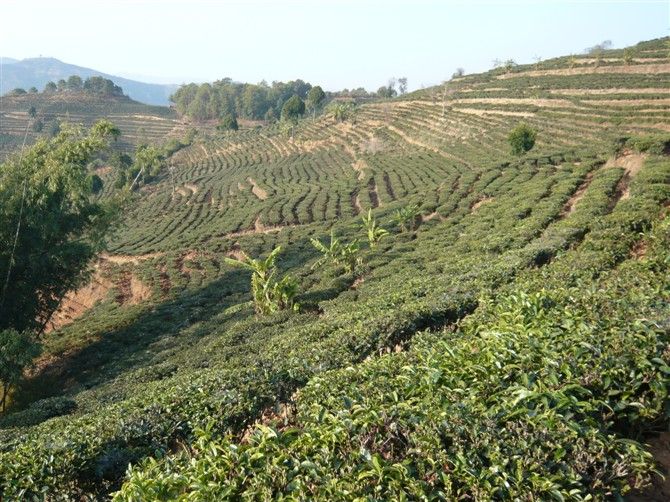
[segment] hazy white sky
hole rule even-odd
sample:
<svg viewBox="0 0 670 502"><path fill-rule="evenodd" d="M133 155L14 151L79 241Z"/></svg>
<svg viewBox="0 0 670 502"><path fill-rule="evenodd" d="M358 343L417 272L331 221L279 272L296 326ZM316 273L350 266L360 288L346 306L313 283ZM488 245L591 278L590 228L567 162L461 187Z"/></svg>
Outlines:
<svg viewBox="0 0 670 502"><path fill-rule="evenodd" d="M495 58L531 62L536 55L545 58L583 51L586 47L610 38L615 48L670 34L670 0L593 1L541 0L528 1L334 0L190 0L57 0L0 0L0 55L18 58L48 56L109 73L158 82L210 81L227 76L239 81L255 82L301 78L331 90L363 86L373 91L392 76L406 76L412 89L444 80L459 66L472 73L490 68Z"/></svg>

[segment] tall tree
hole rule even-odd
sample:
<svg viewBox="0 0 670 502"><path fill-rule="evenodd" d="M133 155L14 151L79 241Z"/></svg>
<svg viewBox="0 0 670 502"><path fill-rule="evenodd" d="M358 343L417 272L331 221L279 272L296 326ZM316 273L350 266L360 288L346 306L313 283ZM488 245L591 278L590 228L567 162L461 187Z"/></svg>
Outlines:
<svg viewBox="0 0 670 502"><path fill-rule="evenodd" d="M324 101L326 96L323 90L320 86L315 86L310 89L307 95L307 104L313 112L313 116L315 119L317 109L321 106Z"/></svg>
<svg viewBox="0 0 670 502"><path fill-rule="evenodd" d="M297 95L293 95L292 97L288 99L282 108L281 112L281 116L282 120L291 121L295 122L304 114L305 110L305 104L301 98Z"/></svg>
<svg viewBox="0 0 670 502"><path fill-rule="evenodd" d="M198 88L193 99L188 108L188 112L191 117L197 120L205 120L209 118L208 112L211 111L210 103L211 97L212 89L210 84L204 84Z"/></svg>
<svg viewBox="0 0 670 502"><path fill-rule="evenodd" d="M136 148L135 157L135 161L129 174L132 181L130 188L132 189L142 183L147 183L153 180L165 166L165 159L158 147L149 145L141 144Z"/></svg>
<svg viewBox="0 0 670 502"><path fill-rule="evenodd" d="M260 86L251 84L245 84L242 96L242 105L243 115L252 119L258 119L262 118L267 109L266 107L267 99L267 90L264 86Z"/></svg>
<svg viewBox="0 0 670 502"><path fill-rule="evenodd" d="M387 86L381 86L377 91L377 95L382 98L391 98L397 95L397 93L395 89L389 85Z"/></svg>
<svg viewBox="0 0 670 502"><path fill-rule="evenodd" d="M398 87L400 95L402 95L406 93L407 92L408 80L406 77L400 77L402 78L398 78Z"/></svg>
<svg viewBox="0 0 670 502"><path fill-rule="evenodd" d="M104 203L93 199L91 175L87 167L94 154L107 146L110 139L118 136L119 132L110 122L103 121L96 124L86 134L74 128L65 128L52 140L40 139L28 150L9 159L0 168L0 329L12 328L19 332L29 330L41 333L66 292L77 287L87 278L87 264L104 246L104 237L115 215L114 202Z"/></svg>

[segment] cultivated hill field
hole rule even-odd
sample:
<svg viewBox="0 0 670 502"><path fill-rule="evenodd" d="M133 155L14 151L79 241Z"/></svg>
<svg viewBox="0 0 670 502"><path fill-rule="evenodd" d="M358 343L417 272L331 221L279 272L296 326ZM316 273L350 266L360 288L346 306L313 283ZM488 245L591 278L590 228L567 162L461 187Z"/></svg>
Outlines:
<svg viewBox="0 0 670 502"><path fill-rule="evenodd" d="M173 154L165 171L135 196L88 286L69 295L44 340L45 353L14 396L11 411L0 418L0 491L5 499L60 499L179 500L607 500L633 495L641 500L667 500L659 473L666 469L670 351L670 59L667 38L593 56L567 57L452 79L449 84L363 105L342 122L327 114L302 119L290 132L278 125L222 133L202 130L193 144ZM257 315L250 301L249 271L232 266L225 258L265 257L279 245L278 273L295 276L299 308ZM110 117L132 142L140 125L158 139L176 127L177 117L129 108L82 112L74 102L68 112L87 124L94 115ZM358 262L322 260L311 238L329 246L331 231L344 245L359 239ZM537 131L536 147L523 156L511 155L507 134L522 121ZM369 212L388 233L371 244L360 220ZM3 117L25 128L23 102ZM106 182L103 197L114 189Z"/></svg>
<svg viewBox="0 0 670 502"><path fill-rule="evenodd" d="M0 112L0 160L21 146L25 138L27 144L31 144L38 136L47 132L58 123L69 123L89 127L96 121L103 117L109 118L123 132L117 147L129 151L140 142L163 143L167 137L177 137L183 135L187 127L169 107L146 105L127 98L114 98L91 95L84 92L71 92L55 94L26 94L18 96L3 96ZM32 106L35 110L34 121L28 113ZM36 131L34 125L38 121L42 126L41 131Z"/></svg>

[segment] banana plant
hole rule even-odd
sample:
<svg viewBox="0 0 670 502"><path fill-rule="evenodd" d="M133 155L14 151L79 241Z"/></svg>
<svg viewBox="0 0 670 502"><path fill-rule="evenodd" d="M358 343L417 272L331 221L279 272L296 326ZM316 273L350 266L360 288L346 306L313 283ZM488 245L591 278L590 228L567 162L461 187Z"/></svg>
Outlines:
<svg viewBox="0 0 670 502"><path fill-rule="evenodd" d="M265 259L255 259L242 252L243 260L226 257L225 262L234 266L246 269L252 272L251 281L252 298L256 312L261 315L269 314L280 310L291 309L297 310L298 306L293 302L298 290L298 283L291 275L286 275L280 279L276 280L277 270L275 264L276 259L281 250L281 246L277 246Z"/></svg>
<svg viewBox="0 0 670 502"><path fill-rule="evenodd" d="M367 232L367 236L370 247L374 249L379 242L384 236L388 235L388 231L381 227L377 225L376 219L373 217L372 212L370 207L368 210L367 216L362 216L362 221L363 223L362 228Z"/></svg>
<svg viewBox="0 0 670 502"><path fill-rule="evenodd" d="M414 231L416 228L417 219L421 213L417 204L406 206L396 210L393 220L398 226L400 228L401 232Z"/></svg>
<svg viewBox="0 0 670 502"><path fill-rule="evenodd" d="M356 269L362 265L362 259L359 255L360 249L360 245L357 239L342 247L340 254L341 258L345 271L355 274L356 273Z"/></svg>
<svg viewBox="0 0 670 502"><path fill-rule="evenodd" d="M312 245L323 255L312 265L312 269L318 268L329 261L337 265L342 265L347 272L354 273L357 267L361 265L362 261L359 255L360 247L357 239L348 244L343 244L335 235L333 230L331 230L330 240L330 244L327 246L320 241L314 238L310 239Z"/></svg>
<svg viewBox="0 0 670 502"><path fill-rule="evenodd" d="M336 264L340 264L342 246L338 238L334 234L334 230L331 230L330 239L330 244L327 246L317 239L313 238L310 239L311 244L323 255L310 267L314 269L318 268L330 261Z"/></svg>

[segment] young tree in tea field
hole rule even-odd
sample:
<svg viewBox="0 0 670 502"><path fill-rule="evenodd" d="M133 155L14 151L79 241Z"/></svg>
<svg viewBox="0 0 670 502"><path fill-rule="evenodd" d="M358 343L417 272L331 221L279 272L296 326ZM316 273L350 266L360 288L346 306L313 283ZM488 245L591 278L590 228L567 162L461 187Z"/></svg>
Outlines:
<svg viewBox="0 0 670 502"><path fill-rule="evenodd" d="M531 150L535 143L537 134L535 130L525 123L519 123L510 133L508 139L512 149L512 153L515 155L521 155Z"/></svg>

